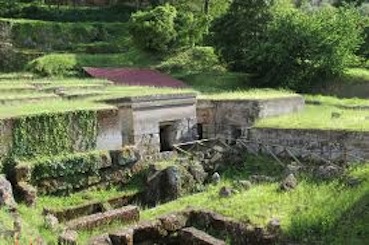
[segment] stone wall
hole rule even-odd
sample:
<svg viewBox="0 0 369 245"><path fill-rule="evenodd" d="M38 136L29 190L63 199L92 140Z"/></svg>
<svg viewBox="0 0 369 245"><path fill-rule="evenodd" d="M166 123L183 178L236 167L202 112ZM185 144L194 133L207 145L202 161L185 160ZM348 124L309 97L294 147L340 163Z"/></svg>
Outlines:
<svg viewBox="0 0 369 245"><path fill-rule="evenodd" d="M195 94L173 94L169 95L159 95L135 97L106 101L117 106L122 119L122 133L123 145L127 144L134 145L140 151L142 155L151 155L159 153L161 149L160 146L161 142L160 135L160 127L164 125L170 126L170 135L168 140L170 144L189 141L196 139L197 135L196 122L196 98Z"/></svg>
<svg viewBox="0 0 369 245"><path fill-rule="evenodd" d="M261 142L270 146L269 149L275 154L280 154L284 147L277 147L280 146L285 146L292 147L293 154L300 157L321 161L321 157L327 160L337 161L339 160L346 161L357 161L361 159L369 160L369 132L342 131L338 131L311 129L286 129L264 128L254 128L248 131L247 139L253 142ZM257 144L252 144L253 151L267 151Z"/></svg>
<svg viewBox="0 0 369 245"><path fill-rule="evenodd" d="M3 120L1 121L0 122L0 162L1 164L2 159L7 155L11 148L12 142L12 131L13 125L12 120Z"/></svg>
<svg viewBox="0 0 369 245"><path fill-rule="evenodd" d="M262 100L199 100L197 103L197 115L198 123L202 125L203 135L204 138L224 137L237 138L245 134L246 130L253 125L257 118L262 118L281 115L301 111L304 107L304 98L298 95L294 96Z"/></svg>
<svg viewBox="0 0 369 245"><path fill-rule="evenodd" d="M71 155L66 155L56 156L52 158L27 162L17 162L15 168L15 182L16 186L25 183L34 186L39 194L66 194L94 187L104 188L113 185L125 184L131 179L133 175L141 171L144 167L144 163L139 160L139 155L132 149L126 148L119 151L104 152L106 151L97 152L79 153Z"/></svg>
<svg viewBox="0 0 369 245"><path fill-rule="evenodd" d="M117 110L106 110L104 111L99 111L97 116L98 120L97 135L97 142L96 148L99 150L118 150L122 148L123 139L122 136L122 122L129 121Z"/></svg>

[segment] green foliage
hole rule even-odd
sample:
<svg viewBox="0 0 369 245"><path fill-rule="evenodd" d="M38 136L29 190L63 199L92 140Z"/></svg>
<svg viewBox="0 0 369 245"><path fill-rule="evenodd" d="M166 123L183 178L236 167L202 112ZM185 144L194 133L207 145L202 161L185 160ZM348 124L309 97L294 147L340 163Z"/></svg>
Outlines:
<svg viewBox="0 0 369 245"><path fill-rule="evenodd" d="M53 54L49 55L43 56L32 61L27 65L27 69L37 74L44 76L56 76L71 75L76 73L74 72L78 72L77 69L78 69L76 60L69 56L65 55L51 55Z"/></svg>
<svg viewBox="0 0 369 245"><path fill-rule="evenodd" d="M42 76L65 76L81 74L83 67L120 67L125 66L146 67L156 63L155 57L149 56L138 50L132 49L122 54L74 54L70 53L62 54L49 54L38 58L28 63L27 70Z"/></svg>
<svg viewBox="0 0 369 245"><path fill-rule="evenodd" d="M134 43L140 48L148 51L164 53L175 48L191 46L201 41L202 36L205 32L207 25L207 18L203 16L196 16L190 12L180 12L176 10L176 8L168 4L146 11L139 11L131 16L129 30L133 38Z"/></svg>
<svg viewBox="0 0 369 245"><path fill-rule="evenodd" d="M117 5L103 8L75 7L68 6L52 7L38 3L26 4L19 4L19 1L13 0L0 0L0 16L8 18L18 18L40 20L50 21L71 22L123 22L128 20L131 14L135 9L132 7L125 5Z"/></svg>
<svg viewBox="0 0 369 245"><path fill-rule="evenodd" d="M268 1L249 1L256 6L251 11L246 1L234 1L229 12L216 23L214 27L215 34L214 39L216 47L233 70L252 73L258 75L257 86L277 87L281 86L301 91L309 90L313 85L333 76L340 76L353 61L354 53L362 42L362 19L356 10L350 7L340 8L324 8L311 12L288 8L279 8L267 4ZM230 33L238 33L236 38Z"/></svg>
<svg viewBox="0 0 369 245"><path fill-rule="evenodd" d="M19 48L36 49L48 51L53 50L70 50L74 48L76 44L83 43L90 43L103 41L118 40L126 38L127 34L125 30L127 25L124 23L84 23L80 22L76 23L49 22L45 21L21 20L16 20L0 19L0 25L12 25L11 35L14 45Z"/></svg>
<svg viewBox="0 0 369 245"><path fill-rule="evenodd" d="M225 71L225 69L220 62L212 47L194 47L187 50L180 52L170 57L157 66L158 69L166 71L171 73L182 72L186 72L187 74L205 72L212 72L212 71L216 72Z"/></svg>
<svg viewBox="0 0 369 245"><path fill-rule="evenodd" d="M65 153L93 149L96 143L97 129L97 116L95 111L76 111L62 114L45 114L25 117L14 119L13 126L13 140L11 156L20 158L31 157L35 157L39 155L43 155L50 156L59 154L65 152Z"/></svg>
<svg viewBox="0 0 369 245"><path fill-rule="evenodd" d="M71 184L71 182L77 182L81 179L81 174L87 177L93 175L98 175L98 171L102 166L101 162L105 161L110 158L107 152L88 152L86 153L67 154L56 156L50 157L38 157L31 161L23 162L19 163L19 165L25 165L31 167L31 184L37 186L41 180L53 178L63 177L63 181L67 182Z"/></svg>

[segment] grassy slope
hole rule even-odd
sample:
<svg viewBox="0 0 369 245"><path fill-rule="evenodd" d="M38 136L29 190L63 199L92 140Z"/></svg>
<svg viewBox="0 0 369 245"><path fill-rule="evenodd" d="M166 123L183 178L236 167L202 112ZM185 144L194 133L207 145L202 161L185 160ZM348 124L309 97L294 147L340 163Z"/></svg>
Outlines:
<svg viewBox="0 0 369 245"><path fill-rule="evenodd" d="M228 185L235 179L247 179L249 175L259 173L271 175L271 168L278 177L281 172L268 160L257 158L247 160L242 170L229 170L223 178L222 182L216 186L210 186L205 192L181 198L175 201L142 212L142 219L151 219L157 216L168 212L181 210L189 206L210 209L242 221L249 220L255 224L264 225L272 218L280 218L283 231L287 239L294 240L308 244L316 243L327 244L365 244L369 236L369 228L363 224L369 221L369 214L365 208L369 203L369 183L368 178L369 166L363 166L350 170L350 175L364 178L363 184L357 188L344 187L338 179L331 182L320 182L308 177L301 177L299 185L294 191L286 193L279 192L277 183L263 184L254 186L251 190L241 191L229 198L219 198L218 193L221 186ZM260 165L261 161L265 165Z"/></svg>
<svg viewBox="0 0 369 245"><path fill-rule="evenodd" d="M275 117L269 118L265 118L258 120L255 126L257 127L278 128L301 129L318 129L364 131L369 131L369 110L356 110L342 109L332 106L321 105L323 106L307 105L303 111L299 113ZM332 117L332 113L339 113L341 117L337 118Z"/></svg>

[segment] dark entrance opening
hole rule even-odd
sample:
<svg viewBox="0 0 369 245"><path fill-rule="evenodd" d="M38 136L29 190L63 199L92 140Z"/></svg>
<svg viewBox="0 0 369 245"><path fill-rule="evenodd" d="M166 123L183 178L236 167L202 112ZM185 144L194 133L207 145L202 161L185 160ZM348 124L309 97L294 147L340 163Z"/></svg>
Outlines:
<svg viewBox="0 0 369 245"><path fill-rule="evenodd" d="M173 149L173 142L174 128L172 124L162 124L164 125L160 125L160 150L161 152L168 151L172 151Z"/></svg>
<svg viewBox="0 0 369 245"><path fill-rule="evenodd" d="M203 138L203 124L197 124L197 138L198 140L202 140Z"/></svg>

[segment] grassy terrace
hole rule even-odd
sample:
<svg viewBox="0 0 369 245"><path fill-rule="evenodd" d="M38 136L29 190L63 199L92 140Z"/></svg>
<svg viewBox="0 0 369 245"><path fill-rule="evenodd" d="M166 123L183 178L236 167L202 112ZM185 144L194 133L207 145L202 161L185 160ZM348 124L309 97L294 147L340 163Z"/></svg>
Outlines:
<svg viewBox="0 0 369 245"><path fill-rule="evenodd" d="M363 184L356 188L350 188L343 185L341 181L337 179L329 182L321 182L308 175L299 176L300 183L294 191L285 193L279 192L277 183L268 183L256 185L247 191L242 190L229 198L220 198L218 194L220 187L226 185L231 185L233 180L246 179L252 174L264 174L271 176L280 177L283 170L270 159L258 158L248 158L241 169L231 169L224 175L221 184L214 186L209 186L205 192L181 198L175 201L147 210L143 210L142 219L151 219L168 212L182 210L189 206L210 209L242 221L250 221L255 224L264 225L272 218L280 219L282 228L286 237L291 240L296 240L305 244L365 244L365 240L369 233L369 229L366 223L369 219L369 214L366 207L369 203L368 193L369 188L368 176L369 172L369 166L365 165L350 169L348 175L363 179Z"/></svg>
<svg viewBox="0 0 369 245"><path fill-rule="evenodd" d="M363 131L369 131L369 110L365 110L361 109L357 110L347 109L341 109L333 106L325 105L307 105L303 111L299 113L276 117L270 118L265 118L260 120L256 123L256 127L278 128L299 129L321 129L340 130ZM331 115L339 113L338 119Z"/></svg>

